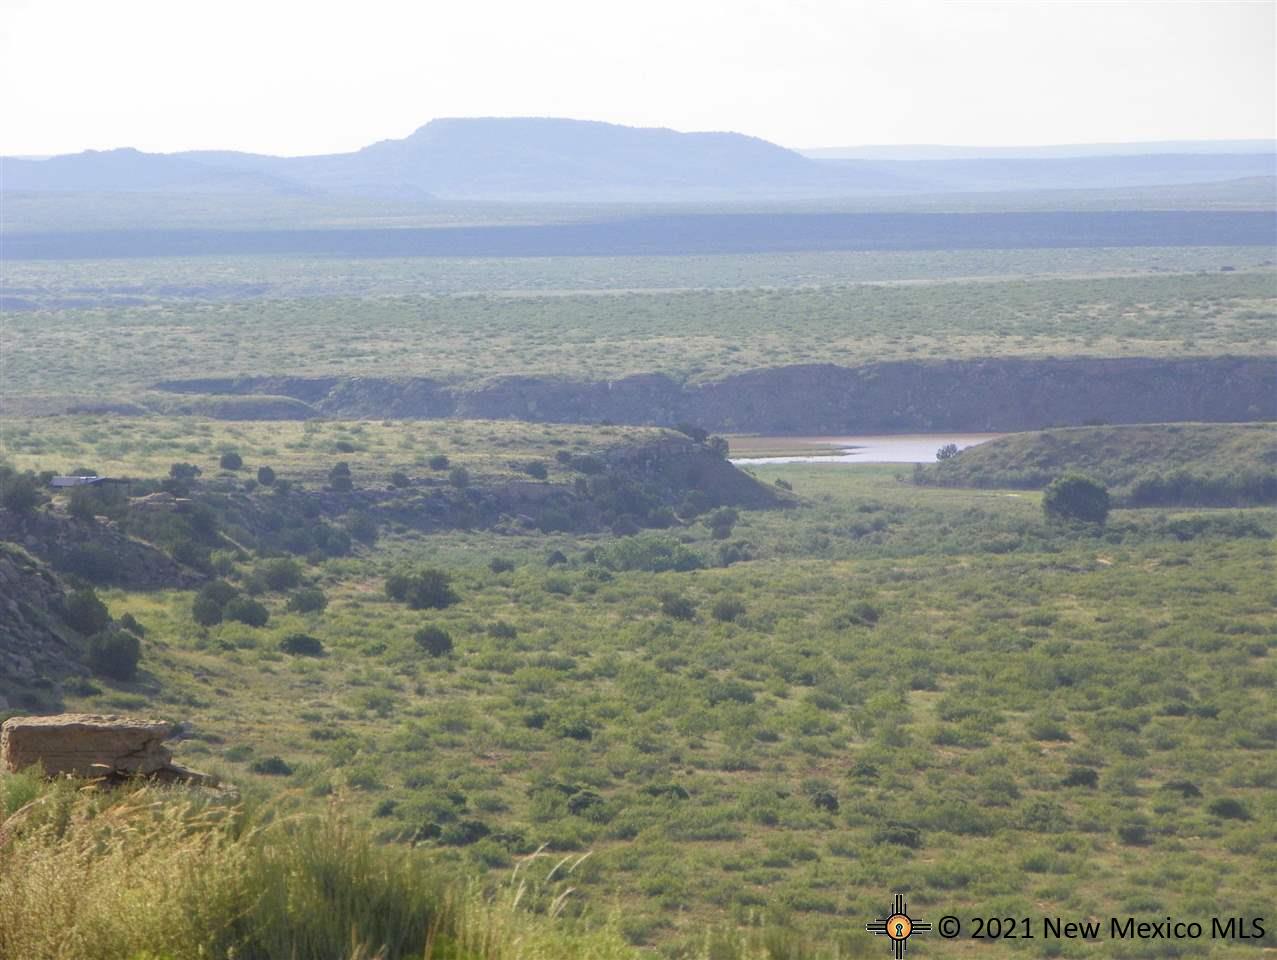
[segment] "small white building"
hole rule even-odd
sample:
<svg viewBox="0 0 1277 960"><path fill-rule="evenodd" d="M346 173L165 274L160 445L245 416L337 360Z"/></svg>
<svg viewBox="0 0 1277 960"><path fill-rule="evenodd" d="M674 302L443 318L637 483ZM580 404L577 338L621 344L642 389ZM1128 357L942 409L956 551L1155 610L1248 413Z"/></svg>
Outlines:
<svg viewBox="0 0 1277 960"><path fill-rule="evenodd" d="M104 482L104 478L95 475L93 476L55 476L49 481L49 486L53 488L66 488L84 486L92 486L99 485Z"/></svg>

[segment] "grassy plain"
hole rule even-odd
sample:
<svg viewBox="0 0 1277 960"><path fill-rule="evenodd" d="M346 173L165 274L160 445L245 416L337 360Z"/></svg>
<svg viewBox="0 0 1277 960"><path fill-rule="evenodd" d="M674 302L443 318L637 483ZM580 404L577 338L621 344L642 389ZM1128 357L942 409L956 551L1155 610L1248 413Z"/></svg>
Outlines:
<svg viewBox="0 0 1277 960"><path fill-rule="evenodd" d="M1274 265L1270 248L1211 246L995 250L864 251L628 257L418 258L204 257L61 261L7 261L7 295L27 305L49 308L189 300L281 299L317 296L377 296L455 294L490 292L531 293L834 286L855 283L922 283L949 280L1047 276L1115 276L1164 273L1219 272L1224 266L1247 271Z"/></svg>
<svg viewBox="0 0 1277 960"><path fill-rule="evenodd" d="M370 199L280 195L92 193L7 194L0 216L5 231L28 232L150 227L305 228L465 225L575 222L625 216L740 211L741 203L559 203L527 204L381 201ZM761 202L748 208L760 212L900 211L937 212L1092 210L1267 210L1273 205L1273 178L1257 177L1231 181L1173 186L974 193Z"/></svg>
<svg viewBox="0 0 1277 960"><path fill-rule="evenodd" d="M10 413L34 408L54 398L132 401L162 379L258 373L360 376L427 375L465 383L510 373L602 380L654 370L697 381L753 369L806 362L854 364L880 360L996 356L1155 356L1270 355L1277 351L1277 273L1267 269L1248 273L955 282L917 285L858 285L811 288L513 296L486 294L428 297L266 299L213 303L166 302L140 306L7 313L1 399Z"/></svg>

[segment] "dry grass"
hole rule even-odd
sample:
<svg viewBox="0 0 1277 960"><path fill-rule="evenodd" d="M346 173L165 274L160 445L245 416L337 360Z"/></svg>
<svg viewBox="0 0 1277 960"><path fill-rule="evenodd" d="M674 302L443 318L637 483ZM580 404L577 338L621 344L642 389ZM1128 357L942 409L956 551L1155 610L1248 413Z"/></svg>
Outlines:
<svg viewBox="0 0 1277 960"><path fill-rule="evenodd" d="M208 960L389 960L420 957L424 960L628 960L639 955L622 937L614 920L586 929L572 920L573 873L590 854L562 857L539 850L519 861L506 881L496 886L449 887L426 858L409 849L379 846L332 808L327 816L282 816L273 804L254 808L177 789L143 786L106 790L68 780L41 785L32 774L0 777L0 900L0 960ZM763 934L710 935L692 960L800 957Z"/></svg>

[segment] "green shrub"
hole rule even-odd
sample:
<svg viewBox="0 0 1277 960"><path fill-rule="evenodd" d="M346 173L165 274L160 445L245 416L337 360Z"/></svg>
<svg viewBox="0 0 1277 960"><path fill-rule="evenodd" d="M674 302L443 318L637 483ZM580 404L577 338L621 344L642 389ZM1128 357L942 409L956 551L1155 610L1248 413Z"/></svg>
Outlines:
<svg viewBox="0 0 1277 960"><path fill-rule="evenodd" d="M560 737L581 741L590 741L593 737L593 725L583 718L575 718L562 720L557 726L557 731Z"/></svg>
<svg viewBox="0 0 1277 960"><path fill-rule="evenodd" d="M865 626L873 626L877 624L881 615L880 610L869 601L859 601L853 605L846 616L852 623Z"/></svg>
<svg viewBox="0 0 1277 960"><path fill-rule="evenodd" d="M1234 798L1220 798L1210 803L1207 808L1208 813L1216 817L1227 819L1249 820L1251 816L1244 804Z"/></svg>
<svg viewBox="0 0 1277 960"><path fill-rule="evenodd" d="M120 627L130 632L139 637L145 636L146 631L143 625L139 623L132 613L125 613L118 621Z"/></svg>
<svg viewBox="0 0 1277 960"><path fill-rule="evenodd" d="M746 612L745 604L736 598L724 597L716 601L711 611L713 618L721 622L734 622Z"/></svg>
<svg viewBox="0 0 1277 960"><path fill-rule="evenodd" d="M1039 716L1031 719L1027 725L1027 732L1030 738L1035 740L1057 742L1066 742L1071 741L1072 737L1060 722L1052 717L1044 716Z"/></svg>
<svg viewBox="0 0 1277 960"><path fill-rule="evenodd" d="M411 574L405 571L396 571L386 578L384 588L387 597L393 600L402 601L406 599L408 590L411 583Z"/></svg>
<svg viewBox="0 0 1277 960"><path fill-rule="evenodd" d="M1201 789L1193 782L1186 780L1173 780L1164 784L1161 789L1172 792L1178 793L1186 799L1200 797L1201 795Z"/></svg>
<svg viewBox="0 0 1277 960"><path fill-rule="evenodd" d="M297 656L321 657L324 653L324 645L320 639L303 633L294 633L283 638L280 643L280 651Z"/></svg>
<svg viewBox="0 0 1277 960"><path fill-rule="evenodd" d="M196 623L202 626L212 626L222 622L224 605L201 592L194 599L192 605L192 616Z"/></svg>
<svg viewBox="0 0 1277 960"><path fill-rule="evenodd" d="M1110 497L1106 488L1098 482L1086 476L1074 473L1064 475L1051 482L1044 491L1042 503L1044 512L1049 520L1074 520L1103 525L1106 521L1110 506Z"/></svg>
<svg viewBox="0 0 1277 960"><path fill-rule="evenodd" d="M754 703L755 697L754 691L746 684L738 680L721 680L710 685L707 694L707 699L711 705L729 701L744 704Z"/></svg>
<svg viewBox="0 0 1277 960"><path fill-rule="evenodd" d="M495 574L500 574L513 571L515 568L515 563L511 560L504 558L493 558L488 565L491 572Z"/></svg>
<svg viewBox="0 0 1277 960"><path fill-rule="evenodd" d="M219 464L222 469L232 471L239 471L243 466L243 460L241 455L235 451L226 451L220 457Z"/></svg>
<svg viewBox="0 0 1277 960"><path fill-rule="evenodd" d="M354 511L345 518L344 525L346 532L354 539L368 545L374 544L378 536L378 527L376 521L368 514L362 511Z"/></svg>
<svg viewBox="0 0 1277 960"><path fill-rule="evenodd" d="M584 474L591 475L601 474L605 470L605 465L602 460L592 455L574 455L569 462L570 466L575 470Z"/></svg>
<svg viewBox="0 0 1277 960"><path fill-rule="evenodd" d="M661 596L661 610L664 615L681 620L691 620L695 618L696 612L696 607L689 599L674 593L667 592Z"/></svg>
<svg viewBox="0 0 1277 960"><path fill-rule="evenodd" d="M453 641L451 635L443 629L433 625L429 625L419 629L414 636L415 643L425 652L433 657L440 657L448 655L453 649Z"/></svg>
<svg viewBox="0 0 1277 960"><path fill-rule="evenodd" d="M198 595L207 597L223 607L231 600L239 595L239 590L229 583L223 580L214 580L205 584L201 589Z"/></svg>
<svg viewBox="0 0 1277 960"><path fill-rule="evenodd" d="M339 462L329 470L328 484L330 489L336 492L350 492L353 488L353 483L349 466L346 462Z"/></svg>
<svg viewBox="0 0 1277 960"><path fill-rule="evenodd" d="M1047 798L1035 798L1026 803L1020 813L1019 824L1022 829L1033 832L1044 833L1058 833L1068 829L1069 820L1062 806L1055 801Z"/></svg>
<svg viewBox="0 0 1277 960"><path fill-rule="evenodd" d="M35 475L28 472L22 473L15 471L8 467L0 467L0 506L19 514L32 512L44 499Z"/></svg>
<svg viewBox="0 0 1277 960"><path fill-rule="evenodd" d="M432 470L440 471L447 470L450 465L450 460L448 456L443 454L437 454L429 458L428 465Z"/></svg>
<svg viewBox="0 0 1277 960"><path fill-rule="evenodd" d="M922 845L922 833L918 828L912 825L896 821L890 821L875 829L872 836L873 842L877 844L892 844L912 849L919 849Z"/></svg>
<svg viewBox="0 0 1277 960"><path fill-rule="evenodd" d="M263 627L269 622L269 612L265 606L259 602L248 597L235 597L226 604L222 611L224 619L240 622L252 627Z"/></svg>
<svg viewBox="0 0 1277 960"><path fill-rule="evenodd" d="M249 769L254 773L273 776L290 776L293 772L292 766L278 756L270 756L253 762Z"/></svg>
<svg viewBox="0 0 1277 960"><path fill-rule="evenodd" d="M681 543L666 536L654 536L648 535L625 538L600 549L598 553L599 563L606 568L617 571L643 570L648 572L687 571L701 568L704 564L700 557Z"/></svg>
<svg viewBox="0 0 1277 960"><path fill-rule="evenodd" d="M275 483L276 479L275 471L269 466L262 466L258 468L256 476L259 484L269 487Z"/></svg>
<svg viewBox="0 0 1277 960"><path fill-rule="evenodd" d="M1097 771L1083 767L1076 767L1071 769L1061 782L1062 787L1083 787L1093 789L1098 786L1099 779Z"/></svg>
<svg viewBox="0 0 1277 960"><path fill-rule="evenodd" d="M445 572L431 567L414 571L397 572L388 577L385 584L385 591L389 598L405 602L414 610L427 609L442 609L455 603L460 599L451 588L451 577Z"/></svg>
<svg viewBox="0 0 1277 960"><path fill-rule="evenodd" d="M141 656L141 644L139 639L130 632L120 629L106 629L90 637L87 645L88 663L95 674L122 681L129 681L134 679Z"/></svg>
<svg viewBox="0 0 1277 960"><path fill-rule="evenodd" d="M281 592L297 587L301 579L301 569L296 561L286 558L278 558L269 560L259 565L258 569L266 586L272 591Z"/></svg>
<svg viewBox="0 0 1277 960"><path fill-rule="evenodd" d="M1125 820L1117 826L1116 833L1122 844L1136 846L1146 845L1150 840L1150 833L1147 821L1143 817L1134 816Z"/></svg>
<svg viewBox="0 0 1277 960"><path fill-rule="evenodd" d="M87 587L73 591L65 597L63 618L68 625L78 632L86 636L96 634L104 630L110 622L108 609L92 588Z"/></svg>
<svg viewBox="0 0 1277 960"><path fill-rule="evenodd" d="M305 613L320 612L326 608L328 601L326 596L322 589L315 587L308 587L300 590L290 596L287 605L287 609L292 612Z"/></svg>
<svg viewBox="0 0 1277 960"><path fill-rule="evenodd" d="M448 479L449 484L459 489L469 486L471 479L469 471L463 466L457 466L450 471Z"/></svg>
<svg viewBox="0 0 1277 960"><path fill-rule="evenodd" d="M476 843L491 834L491 829L481 821L472 819L466 819L444 825L439 836L439 842L444 845L457 846L464 846Z"/></svg>
<svg viewBox="0 0 1277 960"><path fill-rule="evenodd" d="M716 510L705 518L706 525L710 527L713 539L727 539L731 534L733 528L739 518L738 511L730 507L724 507Z"/></svg>

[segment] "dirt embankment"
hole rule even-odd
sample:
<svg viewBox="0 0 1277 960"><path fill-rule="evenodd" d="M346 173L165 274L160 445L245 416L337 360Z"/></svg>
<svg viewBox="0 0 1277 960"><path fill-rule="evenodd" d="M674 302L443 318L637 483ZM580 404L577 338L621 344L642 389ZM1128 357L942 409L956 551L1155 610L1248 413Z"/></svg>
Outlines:
<svg viewBox="0 0 1277 960"><path fill-rule="evenodd" d="M295 405L262 404L273 416L430 419L446 417L513 419L550 422L670 425L686 421L716 432L796 433L893 432L948 430L1010 432L1086 423L1243 422L1277 418L1277 359L1224 357L1203 359L998 359L934 362L888 362L849 368L826 364L762 369L703 384L685 384L660 374L637 375L612 381L585 382L509 376L473 386L455 386L431 378L297 378L275 377L170 381L156 386L163 391L188 395L291 399Z"/></svg>

